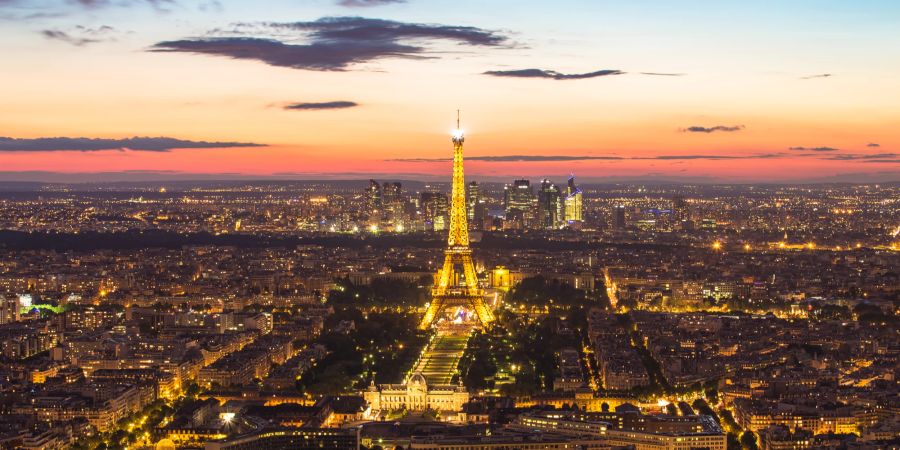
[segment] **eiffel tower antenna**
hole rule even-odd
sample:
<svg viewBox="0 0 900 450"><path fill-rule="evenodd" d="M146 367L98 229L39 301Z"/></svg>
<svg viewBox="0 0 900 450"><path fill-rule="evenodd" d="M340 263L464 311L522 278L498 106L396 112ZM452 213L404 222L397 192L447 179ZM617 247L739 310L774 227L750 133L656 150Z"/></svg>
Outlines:
<svg viewBox="0 0 900 450"><path fill-rule="evenodd" d="M457 130L461 129L460 128L460 111L461 110L457 109Z"/></svg>

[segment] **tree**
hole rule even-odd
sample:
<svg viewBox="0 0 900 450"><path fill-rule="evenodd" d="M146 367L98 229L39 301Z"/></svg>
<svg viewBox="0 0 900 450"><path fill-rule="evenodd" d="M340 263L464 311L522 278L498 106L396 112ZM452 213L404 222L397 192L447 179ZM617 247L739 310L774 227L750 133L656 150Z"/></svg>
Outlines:
<svg viewBox="0 0 900 450"><path fill-rule="evenodd" d="M742 447L739 439L736 433L727 433L727 450L741 450Z"/></svg>
<svg viewBox="0 0 900 450"><path fill-rule="evenodd" d="M674 403L670 403L665 406L666 412L668 414L673 416L678 414L678 410Z"/></svg>
<svg viewBox="0 0 900 450"><path fill-rule="evenodd" d="M747 430L741 436L740 441L743 448L749 450L758 450L758 447L756 435L751 431Z"/></svg>

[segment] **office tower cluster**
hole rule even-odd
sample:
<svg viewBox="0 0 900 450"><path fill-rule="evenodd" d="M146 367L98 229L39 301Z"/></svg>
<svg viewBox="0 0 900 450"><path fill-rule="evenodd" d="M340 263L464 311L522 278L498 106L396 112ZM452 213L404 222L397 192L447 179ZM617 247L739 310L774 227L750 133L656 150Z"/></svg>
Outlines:
<svg viewBox="0 0 900 450"><path fill-rule="evenodd" d="M530 182L526 179L519 179L504 187L504 210L505 214L503 228L508 229L558 229L565 228L580 229L583 223L583 192L575 183L574 175L568 178L564 191L550 180L542 179L536 196Z"/></svg>
<svg viewBox="0 0 900 450"><path fill-rule="evenodd" d="M495 183L482 184L472 181L464 186L466 220L470 230L540 230L581 229L584 222L583 209L583 190L576 185L574 176L568 179L565 185L560 186L544 178L536 188L529 179L518 179L502 186L502 192ZM402 183L370 180L362 198L364 211L360 216L359 223L342 225L338 231L381 232L444 231L450 228L450 202L446 185L426 184L415 192L404 191ZM348 221L353 222L352 214Z"/></svg>

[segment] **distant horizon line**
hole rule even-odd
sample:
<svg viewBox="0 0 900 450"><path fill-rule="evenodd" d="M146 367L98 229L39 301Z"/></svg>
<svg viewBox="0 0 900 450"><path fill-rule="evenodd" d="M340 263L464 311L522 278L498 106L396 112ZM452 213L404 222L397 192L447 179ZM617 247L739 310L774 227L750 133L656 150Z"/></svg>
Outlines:
<svg viewBox="0 0 900 450"><path fill-rule="evenodd" d="M0 171L0 184L29 184L62 185L176 183L206 182L365 182L372 179L386 181L400 181L424 183L450 183L449 176L411 173L279 173L266 175L231 173L199 173L172 171L147 171L88 172L20 171ZM900 183L900 171L842 174L804 179L751 179L731 180L706 176L685 176L654 174L619 176L573 175L582 184L659 184L740 185L803 185L826 184L855 184L859 185ZM507 183L517 179L540 180L567 180L573 173L539 176L491 176L469 175L466 180L486 183Z"/></svg>

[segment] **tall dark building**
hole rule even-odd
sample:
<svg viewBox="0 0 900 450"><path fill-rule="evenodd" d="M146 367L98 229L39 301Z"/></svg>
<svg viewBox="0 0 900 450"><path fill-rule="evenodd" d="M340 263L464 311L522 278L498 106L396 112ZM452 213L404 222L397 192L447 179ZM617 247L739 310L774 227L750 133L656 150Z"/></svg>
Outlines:
<svg viewBox="0 0 900 450"><path fill-rule="evenodd" d="M385 182L382 187L382 208L384 212L383 217L386 222L396 225L402 222L404 209L402 193L402 184L399 182Z"/></svg>
<svg viewBox="0 0 900 450"><path fill-rule="evenodd" d="M382 208L382 193L381 186L375 179L370 179L368 188L366 189L367 207L367 213L371 216L375 215L376 212L380 212Z"/></svg>
<svg viewBox="0 0 900 450"><path fill-rule="evenodd" d="M485 199L480 190L480 186L475 182L471 182L467 187L467 204L468 224L470 228L479 229L484 226L485 219L488 215L487 204Z"/></svg>
<svg viewBox="0 0 900 450"><path fill-rule="evenodd" d="M506 214L507 226L511 228L524 228L533 224L535 216L535 197L529 180L525 179L514 180L513 185L506 185L504 189L504 205Z"/></svg>
<svg viewBox="0 0 900 450"><path fill-rule="evenodd" d="M504 204L507 214L511 211L528 211L532 208L534 200L534 194L529 180L525 179L514 180L513 185L506 185L504 193Z"/></svg>
<svg viewBox="0 0 900 450"><path fill-rule="evenodd" d="M476 206L480 199L480 190L477 182L473 182L468 183L466 191L467 197L467 217L470 224L472 223L474 219Z"/></svg>
<svg viewBox="0 0 900 450"><path fill-rule="evenodd" d="M390 203L399 198L400 198L402 190L402 184L399 182L384 182L382 189L382 199L385 204Z"/></svg>
<svg viewBox="0 0 900 450"><path fill-rule="evenodd" d="M613 212L614 220L614 228L618 230L624 230L627 225L626 221L625 206L621 205L616 205Z"/></svg>
<svg viewBox="0 0 900 450"><path fill-rule="evenodd" d="M676 221L683 221L689 219L689 214L688 205L683 195L677 195L673 197L673 201L672 212L673 216Z"/></svg>
<svg viewBox="0 0 900 450"><path fill-rule="evenodd" d="M438 230L445 230L449 225L449 201L446 194L439 192L430 192L426 191L420 193L420 209L423 217L426 222L432 224L433 229Z"/></svg>
<svg viewBox="0 0 900 450"><path fill-rule="evenodd" d="M559 227L563 220L564 213L562 195L560 189L553 183L549 180L545 179L541 181L540 190L538 194L538 217L541 228L551 229Z"/></svg>

